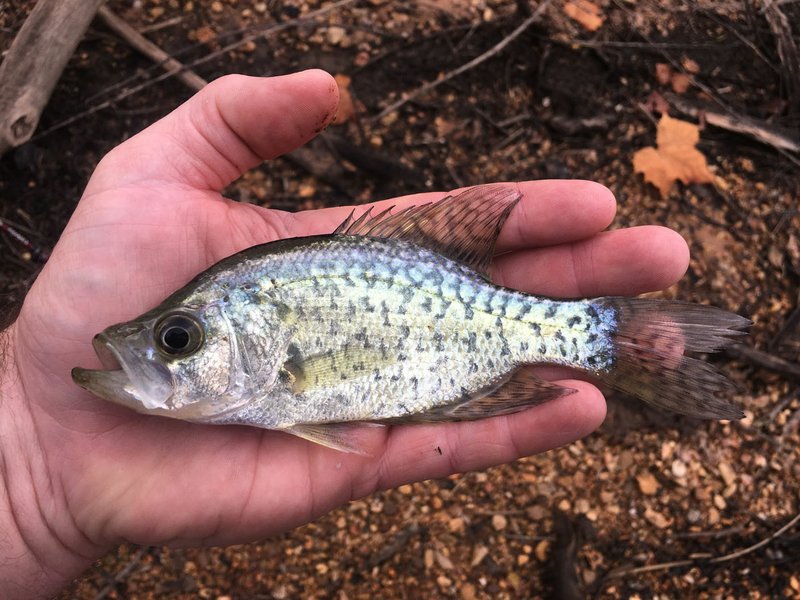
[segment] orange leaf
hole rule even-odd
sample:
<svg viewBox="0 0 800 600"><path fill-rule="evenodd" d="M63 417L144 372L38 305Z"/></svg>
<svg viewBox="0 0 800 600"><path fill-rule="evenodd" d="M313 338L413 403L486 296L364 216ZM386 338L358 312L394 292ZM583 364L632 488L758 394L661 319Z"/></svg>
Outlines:
<svg viewBox="0 0 800 600"><path fill-rule="evenodd" d="M699 140L699 128L691 123L672 118L663 113L658 125L656 140L657 147L646 147L634 153L633 164L635 172L644 174L645 180L658 188L663 198L669 194L675 180L679 180L686 184L691 183L709 183L713 181L713 175L708 168L704 155L695 147Z"/></svg>
<svg viewBox="0 0 800 600"><path fill-rule="evenodd" d="M596 31L603 24L605 17L600 7L588 0L569 0L564 6L563 10L566 15L580 24L586 29L590 31Z"/></svg>
<svg viewBox="0 0 800 600"><path fill-rule="evenodd" d="M351 78L343 74L336 74L334 78L337 84L339 92L339 105L335 116L331 124L337 125L344 123L352 119L356 111L355 107L349 87L351 82Z"/></svg>

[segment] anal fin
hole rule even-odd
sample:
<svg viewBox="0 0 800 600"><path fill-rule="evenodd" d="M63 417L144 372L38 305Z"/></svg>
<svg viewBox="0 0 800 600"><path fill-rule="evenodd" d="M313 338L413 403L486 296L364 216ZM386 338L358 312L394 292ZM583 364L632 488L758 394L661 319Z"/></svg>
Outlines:
<svg viewBox="0 0 800 600"><path fill-rule="evenodd" d="M460 421L475 420L514 413L576 392L577 390L560 386L542 379L534 375L530 367L522 367L514 372L506 379L485 390L479 391L470 398L435 408L422 413L391 419L392 423L410 423Z"/></svg>
<svg viewBox="0 0 800 600"><path fill-rule="evenodd" d="M373 456L372 448L375 444L376 439L370 434L378 427L383 427L379 424L366 422L338 423L298 424L281 430L296 436L326 447L339 451L367 456Z"/></svg>

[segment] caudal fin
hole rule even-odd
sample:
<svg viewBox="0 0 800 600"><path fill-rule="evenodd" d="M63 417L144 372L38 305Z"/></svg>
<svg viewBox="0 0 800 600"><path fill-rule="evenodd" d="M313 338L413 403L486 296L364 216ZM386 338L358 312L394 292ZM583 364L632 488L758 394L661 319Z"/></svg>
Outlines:
<svg viewBox="0 0 800 600"><path fill-rule="evenodd" d="M728 400L733 384L710 365L696 358L685 356L684 352L712 352L725 348L751 324L749 320L732 313L710 306L671 301L614 297L598 298L596 303L614 310L616 317L616 332L614 336L614 367L599 377L611 387L636 397L650 404L679 413L705 419L738 419L744 416L741 410Z"/></svg>

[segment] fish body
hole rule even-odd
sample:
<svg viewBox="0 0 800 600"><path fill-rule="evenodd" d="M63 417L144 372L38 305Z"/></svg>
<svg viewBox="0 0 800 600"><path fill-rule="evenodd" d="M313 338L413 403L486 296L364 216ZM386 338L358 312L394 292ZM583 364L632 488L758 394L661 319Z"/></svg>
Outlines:
<svg viewBox="0 0 800 600"><path fill-rule="evenodd" d="M683 355L684 349L706 351L721 346L746 323L742 318L710 307L648 300L605 298L563 301L539 297L496 285L486 277L498 230L518 199L518 193L506 186L481 186L431 206L349 220L331 235L283 240L251 248L218 263L149 312L132 321L111 327L95 338L95 347L111 371L74 370L75 381L98 395L143 412L214 424L244 424L286 431L341 450L358 451L342 424L424 422L464 420L510 413L572 392L537 378L527 368L530 364L556 364L579 369L652 403L697 416L733 418L740 412L718 397L725 380L700 361Z"/></svg>

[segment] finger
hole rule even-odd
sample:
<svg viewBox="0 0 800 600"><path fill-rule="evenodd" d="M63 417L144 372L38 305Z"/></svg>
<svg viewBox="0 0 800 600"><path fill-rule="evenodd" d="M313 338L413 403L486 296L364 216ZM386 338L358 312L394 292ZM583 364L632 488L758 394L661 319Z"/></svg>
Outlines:
<svg viewBox="0 0 800 600"><path fill-rule="evenodd" d="M601 295L631 295L665 289L680 279L688 268L689 252L687 244L679 234L667 228L656 226L642 226L601 233L591 238L568 244L512 253L495 259L492 272L493 280L502 285L541 295L559 297L591 297Z"/></svg>
<svg viewBox="0 0 800 600"><path fill-rule="evenodd" d="M294 149L312 138L328 124L334 115L338 104L337 86L331 75L319 70L310 70L290 75L268 78L231 75L215 80L176 110L113 150L101 163L87 191L96 192L108 187L118 188L134 182L158 180L203 189L220 190L247 170L263 161Z"/></svg>
<svg viewBox="0 0 800 600"><path fill-rule="evenodd" d="M523 181L516 184L522 194L522 199L512 212L499 237L497 247L497 252L505 252L522 248L558 244L576 240L592 235L608 227L614 217L616 206L614 195L605 187L592 181L566 180ZM332 232L350 213L353 207L337 207L310 212L282 213L286 228L293 235L312 235ZM377 210L394 206L398 209L408 206L437 201L456 192L436 192L417 194L370 204L357 211L358 216L370 206L375 206Z"/></svg>
<svg viewBox="0 0 800 600"><path fill-rule="evenodd" d="M578 390L576 393L516 414L470 422L439 425L418 425L398 427L393 429L386 443L386 451L374 481L375 487L379 489L392 487L409 482L441 477L454 473L486 468L564 445L587 435L599 426L605 417L605 401L597 388L583 381L567 380L556 382L560 385ZM353 489L355 497L372 491L357 485Z"/></svg>

